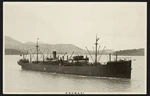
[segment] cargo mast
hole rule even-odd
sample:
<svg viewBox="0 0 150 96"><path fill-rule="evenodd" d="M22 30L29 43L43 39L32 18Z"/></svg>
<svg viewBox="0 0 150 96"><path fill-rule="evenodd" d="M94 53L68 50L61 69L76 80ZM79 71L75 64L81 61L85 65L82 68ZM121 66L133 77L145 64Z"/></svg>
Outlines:
<svg viewBox="0 0 150 96"><path fill-rule="evenodd" d="M36 47L37 53L37 63L38 61L38 46L39 48L38 43L39 38L37 38L37 43Z"/></svg>
<svg viewBox="0 0 150 96"><path fill-rule="evenodd" d="M98 39L96 34L96 40L95 47L96 45L95 50L96 50L95 55L95 64L97 64L97 47L98 43L96 42L100 39L99 38Z"/></svg>

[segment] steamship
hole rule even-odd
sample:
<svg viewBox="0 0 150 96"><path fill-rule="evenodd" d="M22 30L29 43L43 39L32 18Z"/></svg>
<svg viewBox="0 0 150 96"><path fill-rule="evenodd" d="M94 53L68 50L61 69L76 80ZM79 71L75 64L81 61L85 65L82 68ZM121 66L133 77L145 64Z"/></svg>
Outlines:
<svg viewBox="0 0 150 96"><path fill-rule="evenodd" d="M23 58L16 62L21 66L21 68L24 70L29 70L47 72L52 72L64 74L82 75L85 76L94 76L107 77L124 78L131 78L131 60L117 60L117 53L116 56L116 60L111 61L111 54L109 54L110 61L102 63L97 60L98 52L97 48L98 44L99 37L98 39L96 35L95 50L95 60L92 61L94 62L89 62L89 57L81 55L72 56L74 51L68 59L68 55L66 60L65 58L64 60L64 56L60 57L59 58L56 51L53 51L53 56L45 59L44 54L43 56L43 60L39 60L39 51L38 53L39 47L38 40L37 38L36 51L36 60L32 61L31 58L31 53L30 56L30 60L25 58L24 59L24 54L23 57ZM91 55L89 51L86 46L87 51L91 57Z"/></svg>

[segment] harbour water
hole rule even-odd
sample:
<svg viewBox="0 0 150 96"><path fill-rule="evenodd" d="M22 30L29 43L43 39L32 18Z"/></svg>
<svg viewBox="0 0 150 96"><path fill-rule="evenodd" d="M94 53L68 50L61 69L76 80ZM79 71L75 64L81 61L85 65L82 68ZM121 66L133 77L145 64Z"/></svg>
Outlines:
<svg viewBox="0 0 150 96"><path fill-rule="evenodd" d="M15 93L16 94L40 94L38 93L47 94L52 94L50 93L59 94L65 94L71 92L69 93L78 94L76 93L89 94L116 94L142 94L146 93L146 89L147 87L146 82L147 77L146 76L146 72L147 70L146 65L145 56L121 56L120 58L132 59L132 68L131 79L114 78L90 76L70 75L65 74L61 74L44 72L31 71L23 70L21 68L17 63L17 62L21 57L18 55L4 55L3 66L3 93L11 94ZM108 60L108 56L104 55L103 55L100 61L104 62ZM114 57L111 58L114 59Z"/></svg>

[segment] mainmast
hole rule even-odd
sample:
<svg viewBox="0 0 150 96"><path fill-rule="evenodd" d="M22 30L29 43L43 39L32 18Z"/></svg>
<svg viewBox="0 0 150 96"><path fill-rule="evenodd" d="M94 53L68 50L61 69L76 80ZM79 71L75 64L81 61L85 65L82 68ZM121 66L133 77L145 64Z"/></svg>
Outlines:
<svg viewBox="0 0 150 96"><path fill-rule="evenodd" d="M95 53L95 64L97 64L97 47L98 43L96 42L100 39L99 38L98 39L96 34L96 41L95 46L96 46L95 49L96 50Z"/></svg>
<svg viewBox="0 0 150 96"><path fill-rule="evenodd" d="M38 46L39 48L38 43L39 38L37 38L37 43L36 47L37 53L37 63L38 61Z"/></svg>

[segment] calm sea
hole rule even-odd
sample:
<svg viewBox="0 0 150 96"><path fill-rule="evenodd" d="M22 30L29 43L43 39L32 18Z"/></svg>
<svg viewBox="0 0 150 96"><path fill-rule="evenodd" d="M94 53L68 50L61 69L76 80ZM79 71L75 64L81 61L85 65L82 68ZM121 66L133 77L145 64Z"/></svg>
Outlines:
<svg viewBox="0 0 150 96"><path fill-rule="evenodd" d="M132 70L131 79L110 78L103 77L89 76L72 75L62 74L43 72L32 71L22 70L21 68L17 63L17 62L21 57L18 55L5 55L4 57L3 70L3 92L8 94L10 93L11 94L15 93L15 94L19 93L24 94L30 94L34 93L40 94L38 93L46 94L51 93L60 94L58 93L64 94L69 93L69 92L74 94L78 93L87 94L93 93L92 94L98 93L99 94L117 94L115 93L122 94L137 94L146 93L146 87L147 89L146 80L146 68L145 56L122 56L117 58L121 58L132 59ZM108 60L108 56L104 55L103 55L99 61L104 62ZM111 58L114 59L114 57Z"/></svg>

